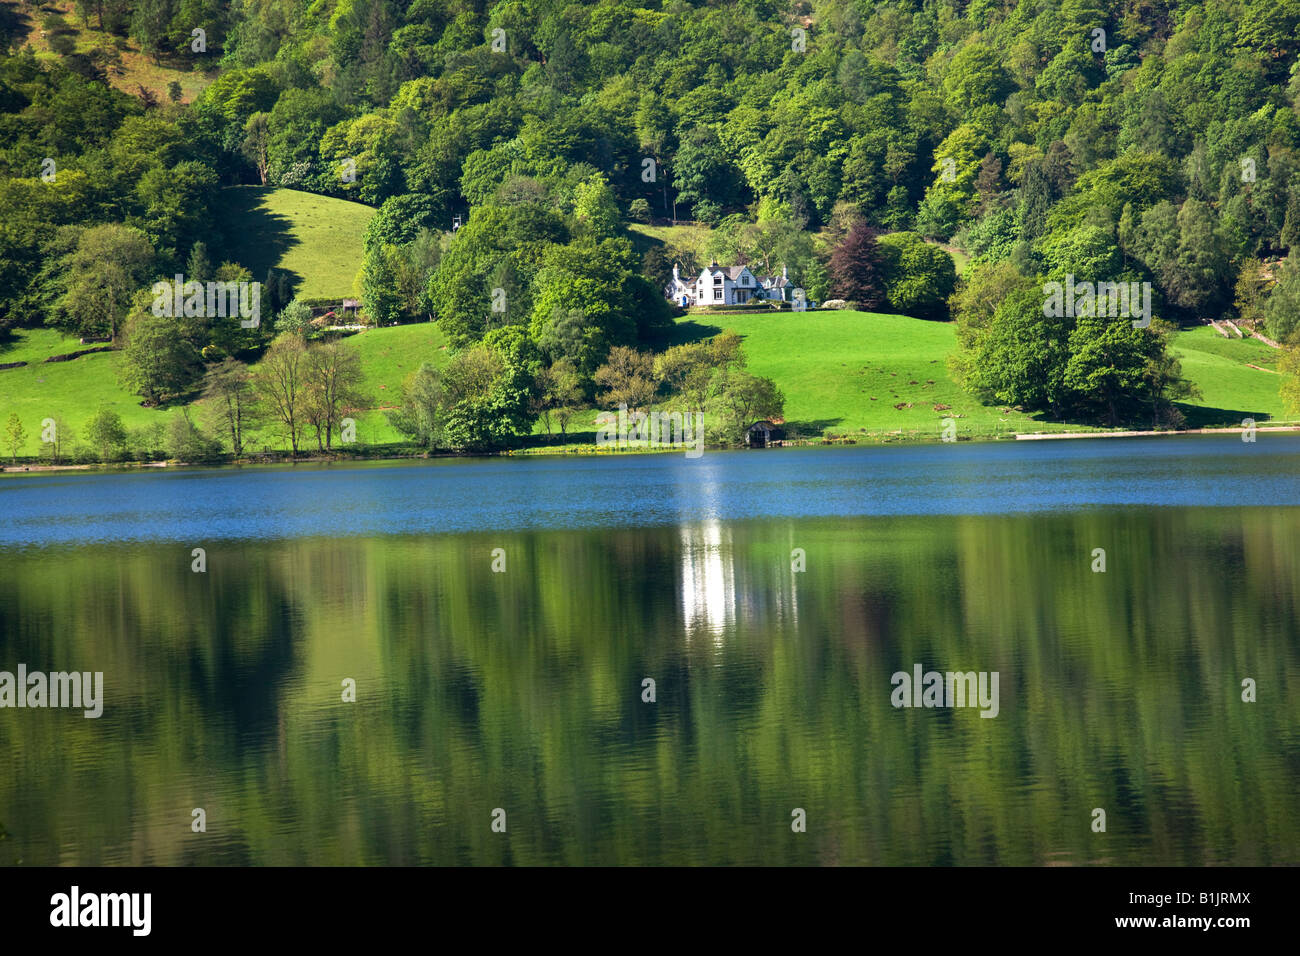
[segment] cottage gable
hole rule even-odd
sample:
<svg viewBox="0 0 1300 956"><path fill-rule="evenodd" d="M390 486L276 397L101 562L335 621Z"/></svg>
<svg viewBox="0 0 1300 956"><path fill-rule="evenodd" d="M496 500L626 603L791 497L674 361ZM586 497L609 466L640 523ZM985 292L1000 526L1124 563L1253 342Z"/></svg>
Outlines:
<svg viewBox="0 0 1300 956"><path fill-rule="evenodd" d="M765 297L769 299L779 299L783 301L791 301L794 285L789 279L787 269L783 265L781 275L765 276L759 276L758 280L765 292Z"/></svg>

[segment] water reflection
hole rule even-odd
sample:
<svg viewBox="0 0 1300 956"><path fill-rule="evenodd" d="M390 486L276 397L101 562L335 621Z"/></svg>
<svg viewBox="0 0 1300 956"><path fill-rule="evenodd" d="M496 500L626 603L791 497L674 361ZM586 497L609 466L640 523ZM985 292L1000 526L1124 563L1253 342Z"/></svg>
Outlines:
<svg viewBox="0 0 1300 956"><path fill-rule="evenodd" d="M709 632L715 645L721 646L727 629L734 623L736 615L736 579L731 547L731 534L720 522L714 520L702 524L683 527L680 532L681 546L681 597L687 637L700 631Z"/></svg>
<svg viewBox="0 0 1300 956"><path fill-rule="evenodd" d="M189 548L156 543L0 551L0 668L102 670L105 712L98 721L49 710L0 711L0 862L273 864L570 863L1202 864L1300 863L1300 697L1284 691L1300 684L1300 511L1293 509L1168 509L1051 515L702 521L679 527L235 541L209 547L207 574L191 573ZM1001 673L1001 711L892 708L890 674L911 665ZM210 832L201 840L189 830L192 807L206 807ZM508 809L509 839L489 831L493 807ZM1090 573L1090 550L1108 547L1108 573ZM808 833L790 834L790 808L808 810ZM1107 809L1107 834L1090 832L1093 808ZM1258 680L1258 702L1240 700L1242 678ZM490 570L495 547L510 556L505 574ZM356 703L341 700L343 679L356 679ZM806 571L790 570L795 546L807 552ZM642 700L644 678L656 680L657 701Z"/></svg>

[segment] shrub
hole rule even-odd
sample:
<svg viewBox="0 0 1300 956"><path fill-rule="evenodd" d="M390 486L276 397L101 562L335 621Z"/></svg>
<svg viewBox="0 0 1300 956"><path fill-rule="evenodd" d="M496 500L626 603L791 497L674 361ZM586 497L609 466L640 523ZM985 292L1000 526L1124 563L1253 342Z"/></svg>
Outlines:
<svg viewBox="0 0 1300 956"><path fill-rule="evenodd" d="M277 316L274 324L275 334L280 335L288 333L305 337L317 331L312 325L312 309L303 300L293 299Z"/></svg>
<svg viewBox="0 0 1300 956"><path fill-rule="evenodd" d="M696 202L693 208L694 215L697 220L709 225L716 225L721 218L722 214L721 206L709 200L701 200Z"/></svg>
<svg viewBox="0 0 1300 956"><path fill-rule="evenodd" d="M191 462L208 460L217 456L220 450L219 444L204 433L189 417L188 410L184 410L181 414L173 416L167 425L165 440L168 459Z"/></svg>

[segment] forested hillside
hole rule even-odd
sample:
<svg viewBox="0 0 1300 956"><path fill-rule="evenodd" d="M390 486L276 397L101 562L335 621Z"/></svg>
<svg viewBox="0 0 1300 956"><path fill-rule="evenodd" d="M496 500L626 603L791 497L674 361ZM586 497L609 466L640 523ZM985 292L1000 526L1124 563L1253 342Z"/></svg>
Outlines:
<svg viewBox="0 0 1300 956"><path fill-rule="evenodd" d="M958 375L985 400L1109 425L1139 417L1179 424L1171 402L1187 392L1166 341L1171 327L1228 318L1285 346L1300 325L1300 91L1300 0L1194 3L1153 0L1036 2L619 2L424 0L78 0L74 13L84 31L124 39L171 69L220 72L190 104L111 88L98 49L33 52L27 42L53 9L10 0L0 21L10 51L0 68L0 327L41 324L119 339L151 322L149 285L158 277L265 281L272 297L259 330L183 327L192 382L207 362L264 348L295 291L292 276L256 275L214 227L231 186L264 184L354 200L375 207L354 272L368 322L436 320L454 347L468 353L486 341L498 364L560 369L590 399L612 348L659 349L671 318L661 290L675 260L688 272L703 264L670 243L639 252L625 230L630 221L690 220L711 225L724 257L791 274L815 300L837 297L960 322ZM1140 328L1087 314L1044 317L1043 284L1068 277L1095 283L1149 283L1154 325ZM972 268L949 302L923 246L911 234L966 252ZM879 298L871 302L872 275L847 275L833 254L853 241L858 270L880 269Z"/></svg>

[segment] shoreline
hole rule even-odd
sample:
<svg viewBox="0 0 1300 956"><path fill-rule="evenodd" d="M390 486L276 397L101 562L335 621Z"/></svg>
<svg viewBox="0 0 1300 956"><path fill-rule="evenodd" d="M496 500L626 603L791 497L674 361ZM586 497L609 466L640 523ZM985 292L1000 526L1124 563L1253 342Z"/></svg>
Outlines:
<svg viewBox="0 0 1300 956"><path fill-rule="evenodd" d="M1153 437L1188 435L1241 434L1249 430L1239 426L1228 427L1188 429L1172 431L1168 430L1129 430L1113 432L1073 432L1051 433L1028 433L1015 435L1016 441L1063 439ZM1255 433L1264 432L1284 433L1291 432L1300 432L1300 425L1279 425L1277 426L1257 426L1252 429Z"/></svg>
<svg viewBox="0 0 1300 956"><path fill-rule="evenodd" d="M595 457L617 455L681 454L681 448L629 448L610 450L567 446L550 449L508 449L495 452L470 454L438 453L385 454L361 456L333 456L317 454L298 458L249 459L197 462L162 460L134 462L56 464L0 464L0 475L82 472L122 472L148 469L265 467L310 464L348 464L360 462L381 462L538 457ZM980 444L1017 441L1167 437L1206 435L1241 434L1248 430L1239 426L1175 430L1139 430L1015 433L1004 436L981 436L957 439L962 444ZM940 441L911 439L898 433L884 433L851 438L785 441L765 449L750 449L743 446L705 446L710 451L761 451L783 448L825 448L865 445L944 444ZM1300 433L1300 424L1254 427L1256 433Z"/></svg>
<svg viewBox="0 0 1300 956"><path fill-rule="evenodd" d="M1259 432L1300 432L1300 425L1257 425L1252 429L1246 429L1233 424L1231 428L1185 428L1177 432L1131 432L1032 432L1015 436L1016 441L1046 441L1050 438L1149 438L1171 436L1171 434L1241 434L1248 431Z"/></svg>

